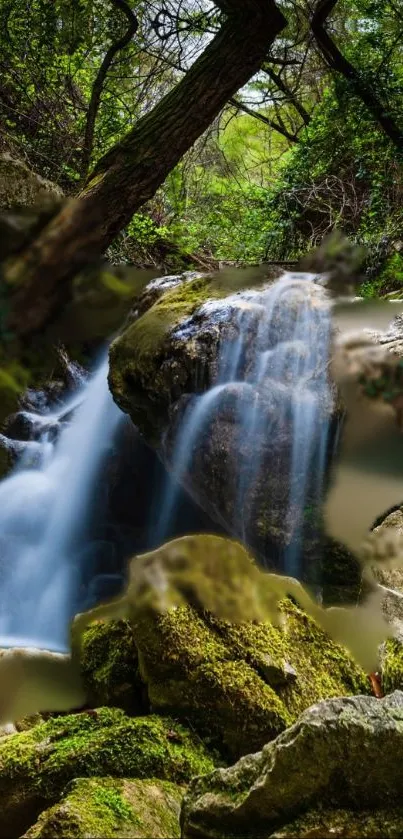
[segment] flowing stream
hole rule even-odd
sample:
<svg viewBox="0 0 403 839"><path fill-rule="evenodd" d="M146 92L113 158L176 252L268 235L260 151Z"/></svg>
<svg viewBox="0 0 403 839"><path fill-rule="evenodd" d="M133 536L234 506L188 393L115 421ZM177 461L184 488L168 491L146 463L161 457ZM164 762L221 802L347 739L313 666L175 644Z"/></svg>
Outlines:
<svg viewBox="0 0 403 839"><path fill-rule="evenodd" d="M0 524L1 546L0 583L0 646L29 646L57 650L68 649L68 627L76 600L77 583L74 557L85 529L92 495L105 451L112 440L123 415L113 402L107 383L108 360L106 356L88 383L84 383L78 393L57 412L29 417L39 428L38 458L34 468L27 468L24 454L10 476L0 483ZM73 412L71 423L61 424L61 418Z"/></svg>

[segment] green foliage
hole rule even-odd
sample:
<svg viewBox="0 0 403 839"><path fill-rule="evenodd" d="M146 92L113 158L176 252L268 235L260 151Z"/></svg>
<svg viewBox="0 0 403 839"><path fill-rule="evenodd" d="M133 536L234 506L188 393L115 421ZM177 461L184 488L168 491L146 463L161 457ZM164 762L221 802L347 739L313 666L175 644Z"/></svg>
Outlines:
<svg viewBox="0 0 403 839"><path fill-rule="evenodd" d="M350 82L327 68L311 42L306 4L301 0L285 6L288 26L262 71L238 97L263 117L263 123L229 105L205 135L197 141L142 213L137 213L110 250L112 260L179 267L190 264L193 257L246 262L299 258L336 226L367 246L372 271L364 288L365 295L395 289L396 283L391 274L379 281L378 273L393 254L393 243L402 238L403 177L400 157ZM3 0L1 21L0 148L10 149L43 175L59 183L67 193L77 190L89 100L101 62L110 45L125 31L126 21L123 14L102 0L30 0ZM177 31L172 23L176 44L169 38L156 41L151 4L144 0L131 3L140 24L135 37L109 69L96 121L92 164L124 135L181 77L181 38L189 36L191 48L197 53L199 39L220 25L215 13L202 14L203 2L183 4ZM384 0L338 0L330 21L332 37L356 69L360 81L372 90L398 125L402 126L403 71L400 16L395 3ZM300 141L293 145L283 132Z"/></svg>
<svg viewBox="0 0 403 839"><path fill-rule="evenodd" d="M272 221L269 248L273 258L298 258L311 247L318 244L326 233L337 227L367 247L368 261L376 271L386 257L390 246L402 235L403 174L395 149L364 107L352 94L343 79L328 88L301 143L287 155L280 177L270 195L267 204L267 211Z"/></svg>

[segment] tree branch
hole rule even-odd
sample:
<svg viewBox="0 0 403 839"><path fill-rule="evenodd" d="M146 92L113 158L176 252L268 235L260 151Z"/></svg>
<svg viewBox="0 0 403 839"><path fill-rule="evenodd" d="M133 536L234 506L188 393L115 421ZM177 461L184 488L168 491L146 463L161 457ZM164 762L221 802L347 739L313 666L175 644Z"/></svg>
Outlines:
<svg viewBox="0 0 403 839"><path fill-rule="evenodd" d="M229 104L233 105L238 111L242 111L260 121L279 133L292 143L300 142L297 136L288 132L285 126L278 123L258 112L252 109L236 98L229 99Z"/></svg>
<svg viewBox="0 0 403 839"><path fill-rule="evenodd" d="M377 95L373 88L368 85L354 66L341 52L326 30L326 23L338 0L318 0L311 21L311 28L319 48L329 67L342 75L350 84L353 91L363 102L400 153L403 151L403 132L399 127L391 114L386 111L384 105Z"/></svg>
<svg viewBox="0 0 403 839"><path fill-rule="evenodd" d="M72 280L75 274L104 251L142 205L151 198L184 154L207 128L229 100L259 69L266 58L270 46L287 22L274 0L217 0L217 4L227 13L221 29L181 80L152 110L142 117L124 137L99 160L76 201L68 202L28 248L4 267L3 275L9 314L6 327L15 335L26 340L44 327L65 305L71 294Z"/></svg>
<svg viewBox="0 0 403 839"><path fill-rule="evenodd" d="M281 75L275 72L272 68L267 65L264 65L263 70L276 85L284 94L286 101L289 101L293 106L302 119L305 126L309 125L311 118L309 114L299 100L294 91L291 90L281 77Z"/></svg>
<svg viewBox="0 0 403 839"><path fill-rule="evenodd" d="M128 21L128 26L122 37L113 43L109 48L106 53L99 69L93 85L87 115L84 143L80 169L81 178L85 179L88 171L93 149L95 126L101 100L105 79L117 53L123 49L128 45L138 29L138 22L137 18L125 0L110 0L113 6L124 14Z"/></svg>

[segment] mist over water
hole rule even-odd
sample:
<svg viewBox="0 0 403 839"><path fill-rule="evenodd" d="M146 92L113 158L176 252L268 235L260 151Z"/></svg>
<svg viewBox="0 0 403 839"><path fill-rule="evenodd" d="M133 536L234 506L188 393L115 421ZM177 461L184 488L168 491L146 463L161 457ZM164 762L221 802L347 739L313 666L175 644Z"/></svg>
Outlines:
<svg viewBox="0 0 403 839"><path fill-rule="evenodd" d="M107 384L108 360L105 356L94 375L62 409L52 414L32 418L44 428L38 443L41 453L34 467L27 468L23 455L11 475L0 483L0 646L31 646L59 650L69 649L68 634L69 621L75 610L79 572L73 560L85 528L98 473L105 451L112 440L123 415L114 403ZM60 417L74 411L71 422L59 427Z"/></svg>

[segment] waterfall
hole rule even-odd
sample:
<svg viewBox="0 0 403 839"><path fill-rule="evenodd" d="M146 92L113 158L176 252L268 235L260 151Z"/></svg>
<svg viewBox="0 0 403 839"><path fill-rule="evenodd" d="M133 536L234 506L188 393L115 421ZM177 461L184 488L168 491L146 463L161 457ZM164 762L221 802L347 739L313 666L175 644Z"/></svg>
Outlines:
<svg viewBox="0 0 403 839"><path fill-rule="evenodd" d="M271 464L279 479L286 477L288 498L281 514L284 523L289 522L289 539L284 552L283 571L300 577L302 544L306 520L313 510L319 509L327 461L328 439L333 400L327 372L331 329L330 304L325 290L313 274L285 273L279 280L260 291L239 293L223 300L206 304L203 313L220 326L221 344L216 374L210 388L203 394L190 397L181 413L166 457L176 481L192 486L192 473L199 445L208 444L215 432L215 423L229 398L235 403L230 420L238 425L238 445L228 474L228 494L233 493L231 531L246 542L253 543L251 500L254 488L259 480L264 484L268 447L273 453ZM155 525L160 543L164 540L168 523L176 504L177 489L171 484L162 501L159 517ZM223 470L226 453L223 446Z"/></svg>
<svg viewBox="0 0 403 839"><path fill-rule="evenodd" d="M61 409L44 415L27 412L25 419L37 429L39 442L28 444L12 473L0 483L0 646L35 647L61 651L69 648L68 636L69 621L75 611L80 570L75 561L88 518L92 495L96 488L99 471L105 453L112 442L122 415L112 400L107 383L108 361L106 356L95 373ZM27 459L32 453L30 445L38 447L38 454L28 468ZM60 421L70 414L70 423Z"/></svg>

